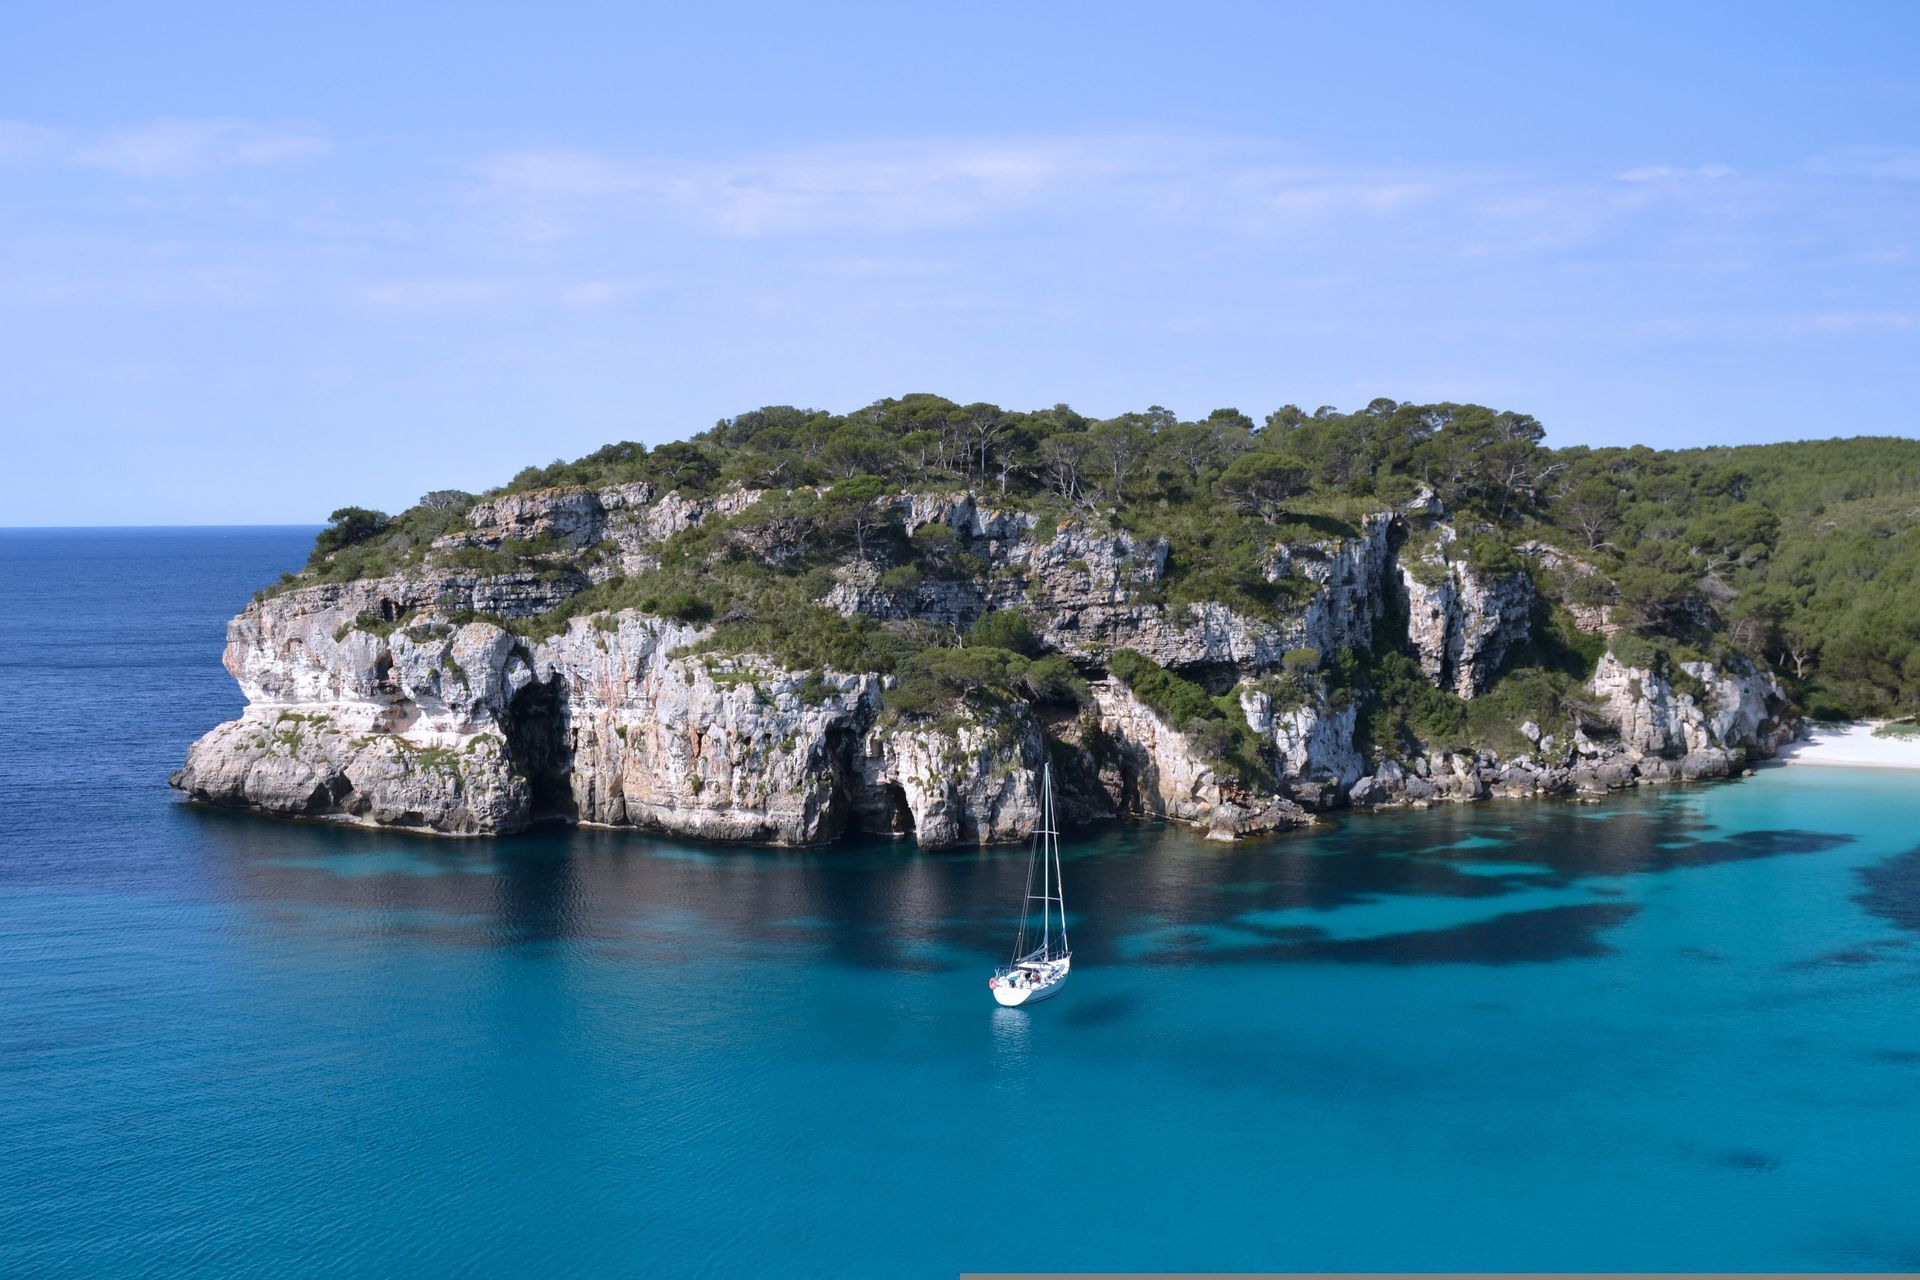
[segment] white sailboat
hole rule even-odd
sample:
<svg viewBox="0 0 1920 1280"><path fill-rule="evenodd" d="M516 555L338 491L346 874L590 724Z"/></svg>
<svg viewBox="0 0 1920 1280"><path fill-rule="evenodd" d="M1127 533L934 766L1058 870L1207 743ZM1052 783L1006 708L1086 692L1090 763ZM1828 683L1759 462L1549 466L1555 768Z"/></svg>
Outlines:
<svg viewBox="0 0 1920 1280"><path fill-rule="evenodd" d="M1020 929L1009 965L998 968L989 984L998 1005L1011 1007L1046 999L1059 991L1069 976L1071 957L1065 920L1058 840L1052 794L1050 764L1043 764L1042 814L1030 860ZM1030 916L1033 903L1042 904L1038 946L1031 946ZM1039 874L1038 893L1035 884L1036 868Z"/></svg>

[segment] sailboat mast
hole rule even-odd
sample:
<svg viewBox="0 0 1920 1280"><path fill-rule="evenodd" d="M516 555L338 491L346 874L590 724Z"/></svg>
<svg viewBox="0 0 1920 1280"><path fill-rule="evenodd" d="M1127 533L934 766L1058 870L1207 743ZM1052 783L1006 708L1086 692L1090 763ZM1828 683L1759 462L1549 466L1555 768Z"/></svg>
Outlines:
<svg viewBox="0 0 1920 1280"><path fill-rule="evenodd" d="M1049 885L1048 845L1052 823L1052 800L1050 770L1050 762L1043 764L1043 784L1041 826L1041 854L1043 930L1043 956L1051 956L1050 911L1049 901L1052 891Z"/></svg>
<svg viewBox="0 0 1920 1280"><path fill-rule="evenodd" d="M1048 820L1048 826L1051 832L1055 900L1058 906L1061 929L1061 951L1065 954L1069 949L1064 904L1064 893L1057 825L1055 819L1049 762L1046 767Z"/></svg>

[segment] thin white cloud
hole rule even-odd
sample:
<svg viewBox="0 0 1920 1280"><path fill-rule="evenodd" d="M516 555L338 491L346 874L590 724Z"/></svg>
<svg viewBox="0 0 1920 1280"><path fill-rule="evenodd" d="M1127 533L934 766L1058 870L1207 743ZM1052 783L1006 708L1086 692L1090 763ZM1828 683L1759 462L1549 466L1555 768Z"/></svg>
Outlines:
<svg viewBox="0 0 1920 1280"><path fill-rule="evenodd" d="M1754 338L1805 338L1817 336L1857 337L1867 335L1898 335L1914 331L1917 321L1913 313L1896 310L1847 310L1810 312L1766 311L1755 313L1728 312L1651 318L1631 327L1634 336L1659 340L1691 343Z"/></svg>
<svg viewBox="0 0 1920 1280"><path fill-rule="evenodd" d="M75 149L72 159L78 165L105 169L138 178L179 178L219 169L276 165L307 160L325 154L331 147L326 139L310 131L272 129L242 121L161 119L108 134Z"/></svg>
<svg viewBox="0 0 1920 1280"><path fill-rule="evenodd" d="M1691 167L1680 167L1668 165L1650 165L1631 168L1616 175L1618 181L1633 183L1665 183L1695 181L1710 181L1730 177L1736 172L1729 166L1722 164L1705 164Z"/></svg>
<svg viewBox="0 0 1920 1280"><path fill-rule="evenodd" d="M559 147L494 153L457 172L452 189L425 176L393 217L341 197L323 218L286 221L246 211L248 233L139 255L153 273L245 260L265 228L285 231L287 287L387 315L521 312L671 314L732 297L736 309L877 308L1002 310L1025 320L1092 294L1121 295L1142 316L1199 280L1237 298L1235 280L1267 278L1280 298L1332 298L1313 314L1323 326L1351 300L1441 290L1451 298L1478 296L1520 269L1530 289L1592 290L1650 288L1670 314L1715 313L1718 303L1699 295L1736 266L1843 264L1870 250L1901 264L1913 187L1886 182L1835 217L1832 194L1844 185L1807 172L1654 165L1588 175L1441 164L1397 164L1306 156L1279 140L1239 136L1102 135L873 141L681 159ZM319 134L205 122L162 122L88 139L31 127L0 127L0 147L69 164L77 157L146 177L290 162L326 147ZM121 209L186 207L199 220L214 207L193 184L150 183L125 196ZM1847 313L1796 319L1800 332L1898 332L1899 299L1879 319ZM1191 313L1222 324L1233 308Z"/></svg>
<svg viewBox="0 0 1920 1280"><path fill-rule="evenodd" d="M989 212L1032 203L1072 179L1128 170L1113 144L1040 140L975 142L936 141L856 144L810 148L723 161L682 164L633 160L568 149L507 152L488 157L479 166L483 199L519 209L529 229L545 236L594 210L663 213L734 235L855 230L874 232L918 230L963 222Z"/></svg>
<svg viewBox="0 0 1920 1280"><path fill-rule="evenodd" d="M549 292L568 309L589 310L617 306L660 295L668 286L664 276L656 275L615 278L600 278L573 280L560 283Z"/></svg>
<svg viewBox="0 0 1920 1280"><path fill-rule="evenodd" d="M1382 215L1408 212L1472 181L1467 176L1379 169L1249 163L1249 157L1211 157L1167 175L1200 199L1181 202L1187 207L1239 207L1257 222L1264 216L1286 220L1352 213Z"/></svg>
<svg viewBox="0 0 1920 1280"><path fill-rule="evenodd" d="M102 132L82 133L18 121L0 121L0 163L51 163L111 172L143 180L187 178L225 169L282 165L314 159L332 150L330 140L315 130L267 126L242 120L162 118Z"/></svg>
<svg viewBox="0 0 1920 1280"><path fill-rule="evenodd" d="M560 148L497 153L476 164L476 200L528 241L688 233L746 239L844 234L887 236L1043 222L1084 226L1183 224L1247 234L1338 236L1355 218L1382 231L1396 228L1453 257L1547 251L1597 237L1657 204L1739 189L1738 175L1727 165L1650 165L1628 170L1608 183L1441 166L1372 165L1306 160L1279 141L1253 138L1123 134L1119 136L899 140L811 147L719 160L678 161Z"/></svg>
<svg viewBox="0 0 1920 1280"><path fill-rule="evenodd" d="M594 153L565 149L501 152L483 160L478 168L485 183L496 192L545 199L592 199L633 192L643 184L640 169Z"/></svg>
<svg viewBox="0 0 1920 1280"><path fill-rule="evenodd" d="M1849 311L1819 313L1807 318L1806 326L1816 332L1832 334L1844 334L1900 332L1911 330L1915 322L1914 316L1906 312L1892 311Z"/></svg>

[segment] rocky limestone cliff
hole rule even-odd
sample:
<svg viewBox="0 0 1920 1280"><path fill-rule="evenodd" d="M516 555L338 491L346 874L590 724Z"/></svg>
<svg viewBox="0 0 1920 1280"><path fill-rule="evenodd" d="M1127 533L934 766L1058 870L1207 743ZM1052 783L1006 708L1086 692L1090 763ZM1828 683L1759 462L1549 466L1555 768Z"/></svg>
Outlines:
<svg viewBox="0 0 1920 1280"><path fill-rule="evenodd" d="M876 722L865 735L854 778L857 810L863 815L888 814L890 825L883 827L867 817L862 829L914 835L923 847L1002 842L1026 838L1039 825L1041 801L1037 778L1047 750L1038 723L1024 715L1011 722L970 723L948 727Z"/></svg>
<svg viewBox="0 0 1920 1280"><path fill-rule="evenodd" d="M844 815L836 801L850 744L877 709L879 685L874 677L827 674L810 679L749 658L676 657L698 635L692 627L631 614L581 619L533 651L534 679L511 720L513 741L522 743L542 815L722 840L805 845L838 836Z"/></svg>
<svg viewBox="0 0 1920 1280"><path fill-rule="evenodd" d="M1704 686L1705 696L1676 692L1670 680L1651 670L1629 667L1607 653L1601 659L1587 688L1595 699L1580 724L1555 729L1528 722L1518 728L1534 748L1504 761L1490 752L1417 759L1405 765L1389 760L1350 789L1349 802L1366 807L1484 797L1602 793L1644 783L1726 778L1771 755L1797 732L1785 694L1773 678L1743 663L1724 671L1705 663L1684 664L1688 677Z"/></svg>
<svg viewBox="0 0 1920 1280"><path fill-rule="evenodd" d="M173 783L198 800L226 806L456 834L507 834L547 817L711 839L790 845L828 841L850 829L916 834L927 845L1018 839L1035 826L1034 775L1044 749L1037 726L881 726L877 676L789 672L753 657L680 656L699 635L692 627L630 613L576 620L563 634L530 646L487 622L454 626L433 617L381 636L345 628L353 617L335 606L304 614L298 594L257 605L233 624L226 663L251 698L247 713L197 741Z"/></svg>
<svg viewBox="0 0 1920 1280"><path fill-rule="evenodd" d="M655 566L660 542L705 520L742 513L763 497L752 489L692 500L628 485L510 494L480 502L421 566L366 580L301 585L253 604L230 623L225 663L249 700L246 713L195 742L173 784L203 803L449 834L503 834L549 818L721 840L810 845L853 832L914 836L924 847L1021 839L1037 824L1036 771L1050 754L1061 767L1063 813L1164 815L1225 839L1306 822L1325 809L1611 789L1637 782L1726 776L1770 752L1794 730L1785 696L1770 677L1744 664L1686 664L1671 678L1603 657L1567 723L1518 725L1526 751L1438 751L1406 758L1364 740L1358 699L1290 661L1373 646L1383 624L1405 618L1404 643L1429 681L1464 699L1483 694L1529 637L1538 603L1526 572L1483 575L1447 552L1457 532L1433 503L1368 515L1349 535L1277 542L1266 565L1268 581L1288 584L1293 605L1256 618L1219 602L1168 605L1167 546L1078 517L1050 524L968 494L901 494L898 515L908 531L939 522L984 571L887 588L871 566L846 566L822 602L843 613L964 628L992 609L1024 609L1047 647L1072 657L1092 680L1091 704L1077 717L1046 724L1024 706L926 721L884 711L886 676L786 669L760 655L698 652L706 629L628 611L582 616L537 642L490 621L458 621L476 611L509 621L541 613L607 577ZM1168 724L1102 668L1123 647L1224 694L1269 753L1272 786L1247 786L1222 769L1183 725ZM520 543L567 549L567 568L491 573L457 564Z"/></svg>
<svg viewBox="0 0 1920 1280"><path fill-rule="evenodd" d="M871 570L851 569L824 601L830 608L884 620L914 619L963 628L991 609L1023 608L1031 612L1049 646L1089 662L1118 647L1136 649L1161 665L1174 668L1231 667L1258 670L1278 665L1287 651L1307 647L1330 653L1345 645L1369 645L1373 622L1388 610L1386 567L1392 559L1393 513L1383 512L1364 520L1360 538L1330 538L1277 546L1267 570L1268 581L1298 580L1312 587L1306 606L1276 622L1252 618L1213 601L1173 609L1152 600L1169 575L1167 545L1075 518L1042 528L1031 514L987 506L970 493L902 496L902 522L909 533L927 524L944 524L986 565L985 573L961 580L931 580L896 592L881 588Z"/></svg>
<svg viewBox="0 0 1920 1280"><path fill-rule="evenodd" d="M604 553L593 557L588 576L598 581L616 572L633 573L656 564L652 549L668 538L715 515L729 516L749 508L763 496L762 490L740 489L705 498L687 498L677 493L660 493L652 484L634 483L599 490L571 487L506 494L476 503L466 516L467 529L437 539L433 547L441 552L467 547L498 551L508 540L529 543L547 542L583 553L604 548Z"/></svg>
<svg viewBox="0 0 1920 1280"><path fill-rule="evenodd" d="M1127 780L1117 805L1120 812L1167 818L1205 829L1209 838L1228 839L1303 824L1309 816L1292 800L1235 783L1204 757L1186 735L1168 725L1121 684L1108 682L1093 687L1100 725L1129 767L1123 771Z"/></svg>
<svg viewBox="0 0 1920 1280"><path fill-rule="evenodd" d="M1616 730L1618 740L1608 743L1578 733L1574 745L1580 755L1617 757L1645 776L1724 777L1751 757L1766 756L1792 738L1793 729L1783 712L1786 698L1776 681L1750 668L1723 671L1703 662L1681 664L1683 672L1702 688L1700 694L1677 691L1670 679L1650 670L1632 668L1606 653L1599 662L1590 687L1603 701L1605 720Z"/></svg>
<svg viewBox="0 0 1920 1280"><path fill-rule="evenodd" d="M241 719L220 726L195 743L173 783L198 800L292 816L336 816L375 825L468 834L516 830L526 824L531 794L528 779L512 760L502 719L515 691L531 681L531 665L524 647L496 625L431 623L385 638L341 627L352 614L332 605L313 610L254 607L231 623L225 661L250 701Z"/></svg>
<svg viewBox="0 0 1920 1280"><path fill-rule="evenodd" d="M1354 743L1360 704L1351 698L1336 705L1325 689L1317 685L1306 699L1279 706L1271 692L1253 688L1244 689L1238 701L1253 732L1273 742L1275 771L1287 780L1293 797L1309 809L1332 809L1368 771L1368 761Z"/></svg>
<svg viewBox="0 0 1920 1280"><path fill-rule="evenodd" d="M1447 555L1455 536L1451 526L1423 521L1436 536L1417 549L1409 547L1399 560L1399 575L1408 605L1408 638L1425 675L1438 687L1449 689L1466 699L1485 691L1497 676L1510 649L1526 639L1535 599L1530 580L1521 570L1488 576Z"/></svg>

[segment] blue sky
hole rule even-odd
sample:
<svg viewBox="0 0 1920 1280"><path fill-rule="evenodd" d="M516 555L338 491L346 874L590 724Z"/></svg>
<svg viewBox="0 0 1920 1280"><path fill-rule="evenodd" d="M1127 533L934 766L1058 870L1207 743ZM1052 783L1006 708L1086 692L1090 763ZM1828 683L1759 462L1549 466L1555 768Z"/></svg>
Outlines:
<svg viewBox="0 0 1920 1280"><path fill-rule="evenodd" d="M0 419L12 463L0 476L0 524L308 522L347 502L399 509L429 487L494 485L521 467L626 438L658 443L767 402L845 409L909 390L1103 414L1160 403L1183 413L1398 399L1469 399L1537 414L1555 442L1689 444L1920 430L1920 5L1061 5L874 6L96 5L12 3L0 10Z"/></svg>

